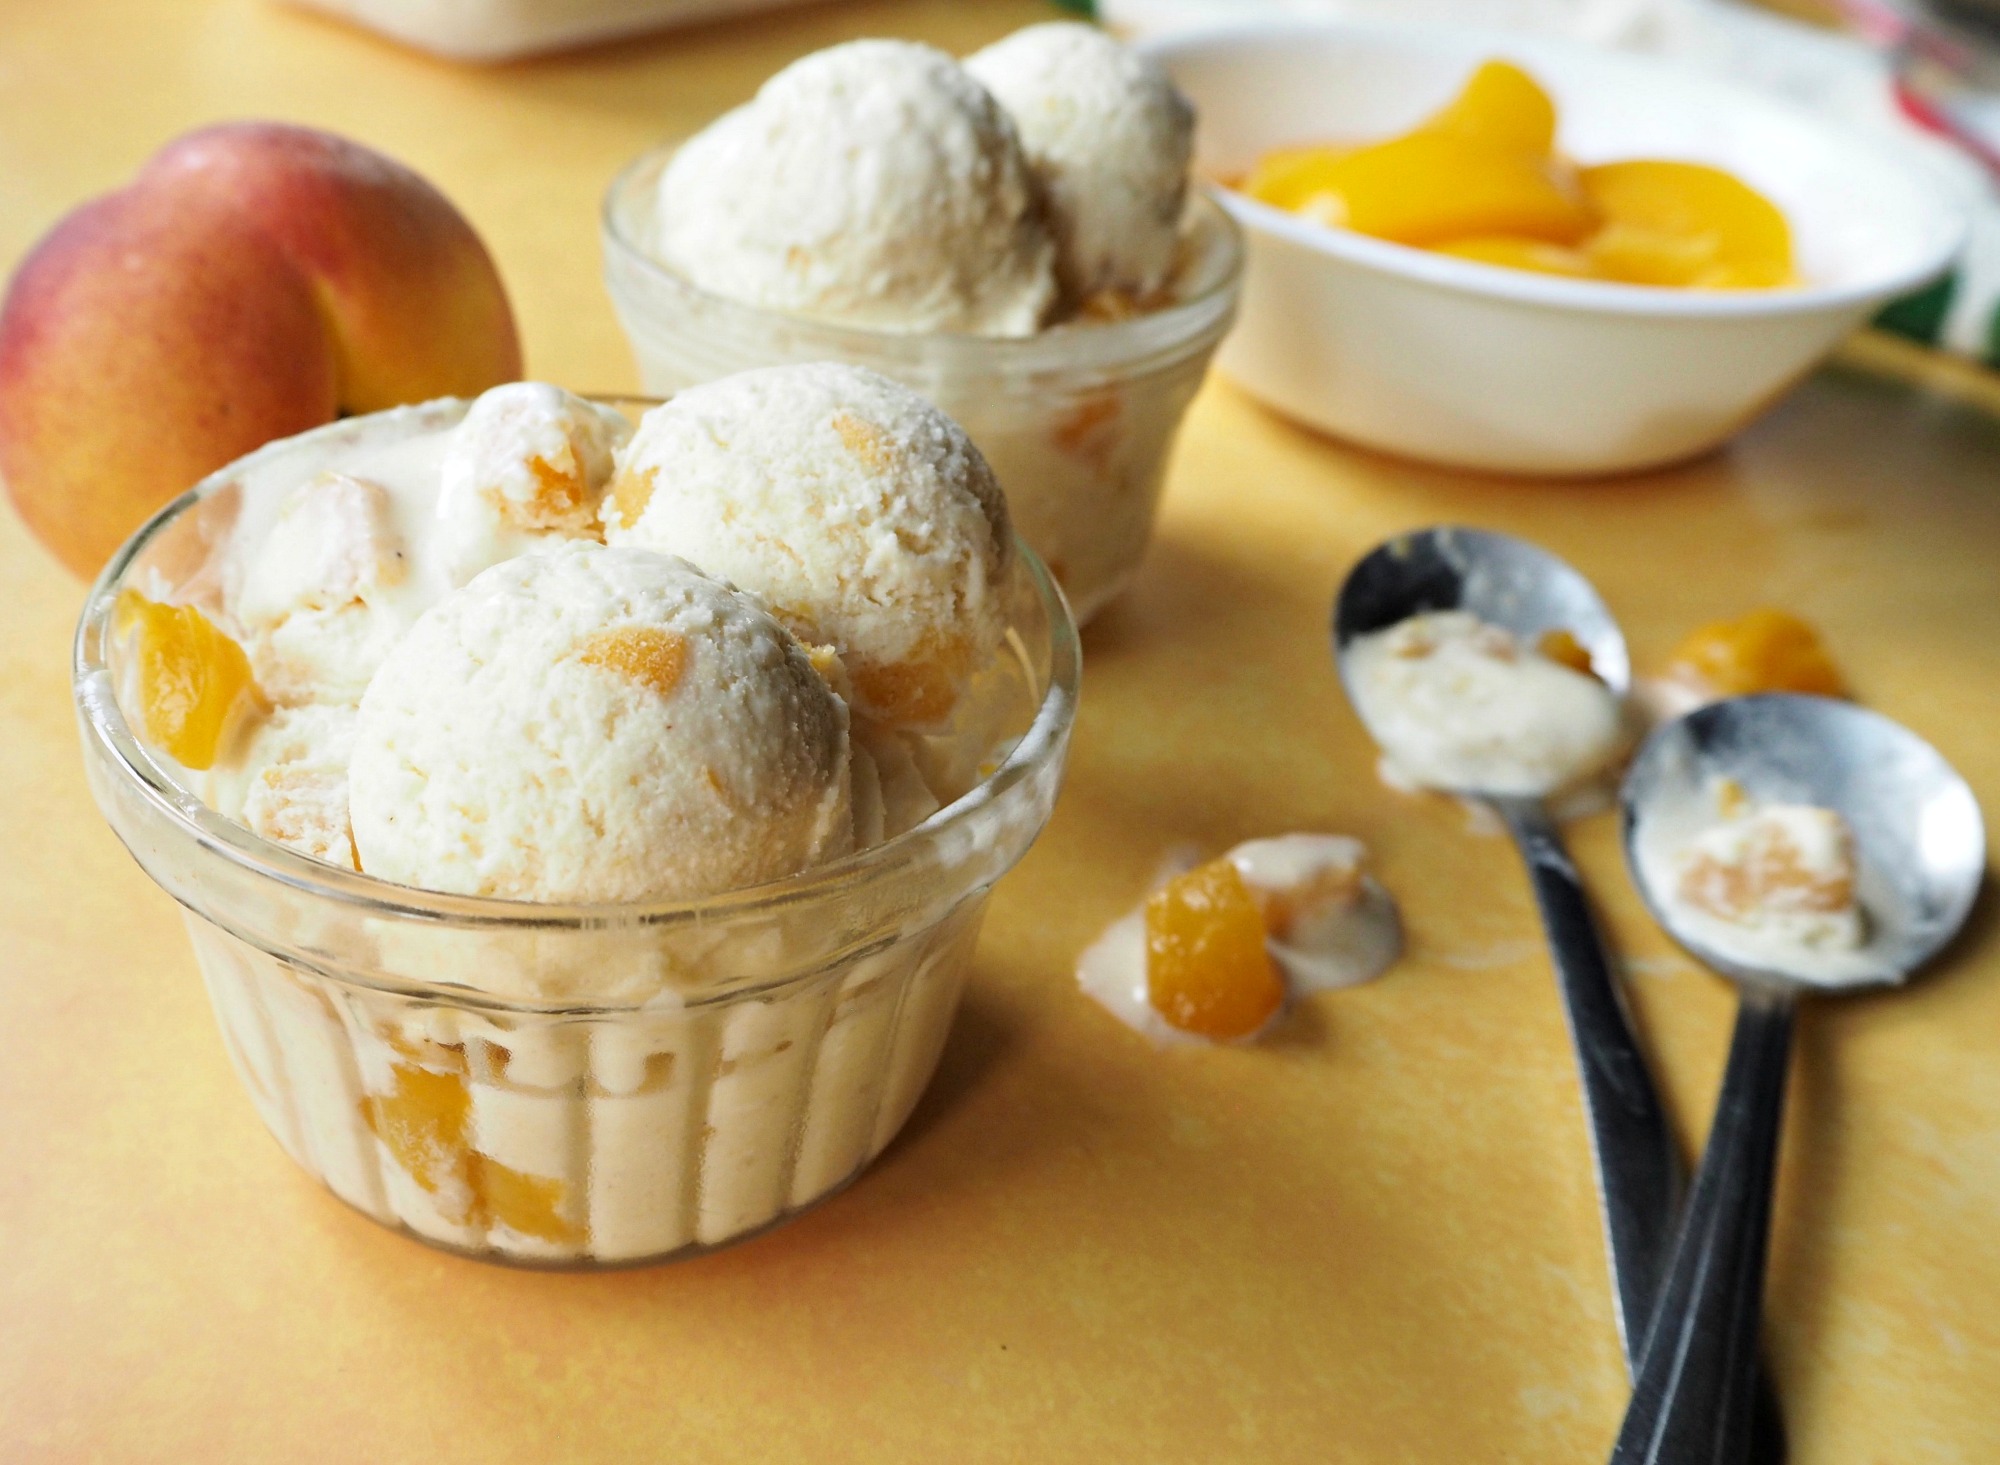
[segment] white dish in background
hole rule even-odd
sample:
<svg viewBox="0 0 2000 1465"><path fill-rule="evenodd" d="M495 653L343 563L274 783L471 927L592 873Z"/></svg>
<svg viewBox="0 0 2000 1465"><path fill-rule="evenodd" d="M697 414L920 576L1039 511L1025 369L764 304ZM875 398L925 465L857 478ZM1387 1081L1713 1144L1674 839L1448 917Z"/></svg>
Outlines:
<svg viewBox="0 0 2000 1465"><path fill-rule="evenodd" d="M1240 174L1270 148L1303 142L1383 139L1406 131L1448 100L1478 63L1498 56L1521 64L1555 97L1561 149L1584 164L1651 156L1710 163L1731 171L1778 203L1791 222L1803 287L1776 291L1686 291L1571 280L1461 260L1329 228L1221 188L1216 194L1245 230L1250 254L1238 325L1217 358L1221 369L1281 413L1371 447L1461 468L1522 474L1583 475L1642 469L1712 449L1747 424L1885 303L1939 275L1957 254L1967 225L1961 208L1915 161L1784 103L1662 63L1550 41L1471 30L1303 22L1240 26L1181 34L1146 45L1200 109L1197 167L1208 178Z"/></svg>

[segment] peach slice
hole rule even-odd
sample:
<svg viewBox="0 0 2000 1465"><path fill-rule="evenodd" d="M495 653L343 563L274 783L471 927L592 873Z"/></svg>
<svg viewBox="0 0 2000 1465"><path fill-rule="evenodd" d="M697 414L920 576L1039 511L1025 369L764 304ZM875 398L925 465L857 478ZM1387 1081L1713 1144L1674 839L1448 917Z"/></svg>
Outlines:
<svg viewBox="0 0 2000 1465"><path fill-rule="evenodd" d="M1421 130L1405 136L1344 153L1329 153L1309 165L1296 166L1278 185L1269 185L1252 196L1355 232L1409 245L1426 245L1481 235L1518 236L1556 244L1572 244L1590 231L1592 216L1568 169L1555 161L1474 140L1456 132Z"/></svg>
<svg viewBox="0 0 2000 1465"><path fill-rule="evenodd" d="M1539 158L1553 152L1557 127L1557 111L1546 91L1525 71L1509 62L1489 59L1477 68L1458 95L1424 124L1425 129L1456 134L1489 147L1517 151Z"/></svg>
<svg viewBox="0 0 2000 1465"><path fill-rule="evenodd" d="M1486 62L1451 102L1411 133L1363 147L1292 147L1266 157L1243 183L1243 191L1255 198L1363 234L1417 246L1456 244L1451 252L1511 265L1513 258L1496 258L1492 243L1468 246L1468 241L1500 238L1560 245L1573 243L1586 235L1593 221L1572 170L1552 153L1556 124L1555 106L1533 78L1508 62Z"/></svg>
<svg viewBox="0 0 2000 1465"><path fill-rule="evenodd" d="M1605 277L1630 283L1704 288L1757 289L1795 283L1789 226L1781 210L1743 182L1719 168L1682 161L1630 160L1583 169L1579 178L1590 204L1606 222L1587 247L1594 269Z"/></svg>
<svg viewBox="0 0 2000 1465"><path fill-rule="evenodd" d="M1576 278L1591 278L1593 273L1590 258L1578 250L1537 240L1499 235L1482 235L1442 242L1431 246L1433 252L1513 269Z"/></svg>
<svg viewBox="0 0 2000 1465"><path fill-rule="evenodd" d="M1725 289L1771 288L1795 283L1789 226L1777 206L1724 170L1688 162L1638 159L1578 170L1557 152L1555 103L1530 75L1507 61L1481 64L1454 99L1408 134L1361 147L1294 146L1267 153L1239 185L1248 196L1340 228L1477 262L1543 274L1652 286Z"/></svg>

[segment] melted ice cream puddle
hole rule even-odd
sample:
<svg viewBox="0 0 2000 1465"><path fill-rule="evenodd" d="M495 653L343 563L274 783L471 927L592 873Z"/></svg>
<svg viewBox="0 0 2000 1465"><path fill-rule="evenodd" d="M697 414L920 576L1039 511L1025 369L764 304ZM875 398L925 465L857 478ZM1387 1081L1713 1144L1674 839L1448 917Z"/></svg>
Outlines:
<svg viewBox="0 0 2000 1465"><path fill-rule="evenodd" d="M1402 952L1402 930L1394 898L1364 871L1365 849L1358 840L1334 835L1290 834L1240 843L1224 856L1257 904L1264 928L1263 949L1282 977L1287 1003L1307 993L1356 985L1384 972ZM1125 1024L1162 1044L1202 1043L1218 1040L1173 1024L1154 1003L1149 968L1148 912L1144 904L1114 922L1078 959L1077 978L1081 989Z"/></svg>

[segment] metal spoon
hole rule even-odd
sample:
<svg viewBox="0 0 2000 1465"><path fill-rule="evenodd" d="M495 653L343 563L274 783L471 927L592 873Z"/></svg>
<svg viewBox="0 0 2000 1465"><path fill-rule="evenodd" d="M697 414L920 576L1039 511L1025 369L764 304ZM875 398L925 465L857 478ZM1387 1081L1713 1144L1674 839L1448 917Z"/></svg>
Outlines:
<svg viewBox="0 0 2000 1465"><path fill-rule="evenodd" d="M1540 799L1459 788L1450 792L1482 800L1504 820L1528 869L1549 943L1582 1081L1621 1335L1628 1360L1635 1364L1665 1268L1682 1181L1681 1163L1577 874L1562 844L1556 823ZM1440 526L1398 537L1374 549L1351 571L1336 600L1333 631L1336 659L1350 700L1358 707L1346 653L1354 639L1425 611L1465 609L1531 643L1544 631L1565 630L1589 652L1593 671L1621 698L1629 682L1629 659L1620 629L1591 585L1563 561L1528 543L1499 533Z"/></svg>
<svg viewBox="0 0 2000 1465"><path fill-rule="evenodd" d="M1674 852L1716 817L1716 781L1731 778L1756 802L1809 803L1839 812L1854 833L1858 898L1869 924L1867 940L1839 990L1898 982L1936 953L1960 928L1975 898L1985 862L1981 812L1966 784L1929 745L1885 717L1841 701L1769 694L1711 704L1657 730L1644 744L1625 780L1622 798L1626 855L1636 883L1655 917L1688 952L1741 984L1741 1003L1715 1118L1636 1375L1634 1391L1611 1459L1614 1465L1722 1464L1749 1459L1751 1387L1787 1063L1797 997L1809 976L1732 960L1668 894L1676 877Z"/></svg>

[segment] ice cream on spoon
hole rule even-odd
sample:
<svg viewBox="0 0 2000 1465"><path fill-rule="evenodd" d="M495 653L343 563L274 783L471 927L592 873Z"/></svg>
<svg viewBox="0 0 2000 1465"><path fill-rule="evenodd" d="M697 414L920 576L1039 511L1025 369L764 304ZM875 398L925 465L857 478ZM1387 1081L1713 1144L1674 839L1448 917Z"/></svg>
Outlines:
<svg viewBox="0 0 2000 1465"><path fill-rule="evenodd" d="M1571 567L1538 547L1499 533L1441 526L1400 536L1364 555L1340 588L1334 615L1335 656L1341 681L1388 764L1420 784L1479 799L1504 821L1524 861L1540 907L1577 1055L1601 1194L1620 1329L1629 1360L1636 1357L1662 1271L1680 1185L1680 1160L1574 865L1565 850L1545 796L1603 772L1623 749L1619 707L1630 675L1623 635L1595 589Z"/></svg>
<svg viewBox="0 0 2000 1465"><path fill-rule="evenodd" d="M1716 1114L1635 1375L1634 1391L1613 1455L1614 1465L1748 1458L1765 1257L1791 1038L1799 995L1900 982L1942 950L1965 922L1985 873L1983 820L1968 785L1926 742L1876 712L1824 697L1771 694L1715 702L1655 731L1634 759L1621 795L1628 866L1652 913L1682 946L1741 986L1739 1012Z"/></svg>

